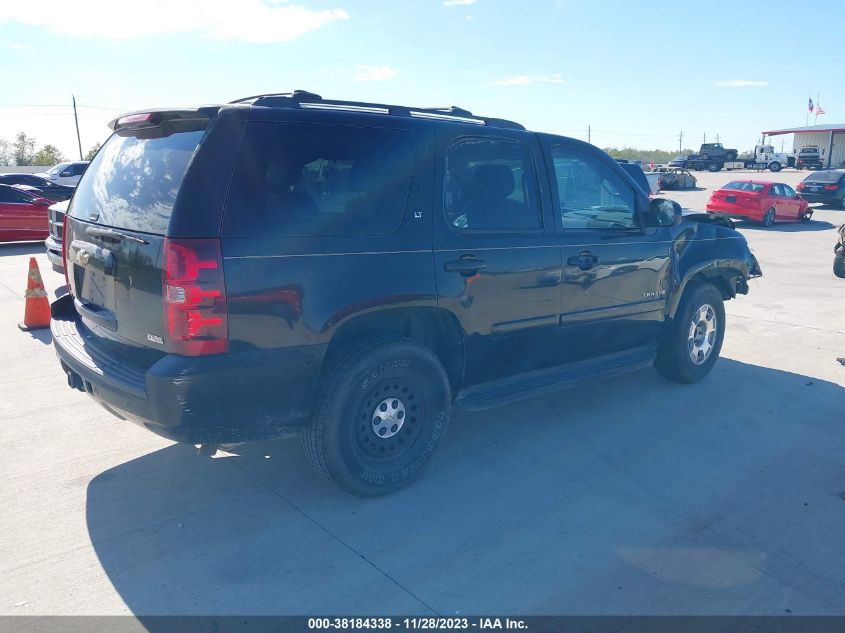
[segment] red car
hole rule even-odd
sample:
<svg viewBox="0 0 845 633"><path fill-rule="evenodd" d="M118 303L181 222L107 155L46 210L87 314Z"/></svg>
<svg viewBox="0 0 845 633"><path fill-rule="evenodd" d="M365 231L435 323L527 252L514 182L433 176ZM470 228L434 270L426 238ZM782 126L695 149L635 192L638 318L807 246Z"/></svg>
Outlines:
<svg viewBox="0 0 845 633"><path fill-rule="evenodd" d="M8 185L0 185L0 242L42 240L48 236L48 214L47 207L53 202L36 194Z"/></svg>
<svg viewBox="0 0 845 633"><path fill-rule="evenodd" d="M712 194L706 206L707 212L714 215L726 216L735 219L756 221L768 226L780 221L808 221L812 215L812 210L808 209L808 202L804 199L789 186L783 183L751 180L736 180L727 184Z"/></svg>

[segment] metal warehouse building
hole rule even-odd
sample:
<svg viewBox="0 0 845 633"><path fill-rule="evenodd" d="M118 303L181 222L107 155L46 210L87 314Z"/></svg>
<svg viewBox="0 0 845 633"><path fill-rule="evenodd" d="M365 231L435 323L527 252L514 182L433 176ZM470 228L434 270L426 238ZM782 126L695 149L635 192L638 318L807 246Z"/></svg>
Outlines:
<svg viewBox="0 0 845 633"><path fill-rule="evenodd" d="M832 124L830 125L819 125L767 131L761 133L767 136L774 136L788 134L794 134L793 141L793 148L796 153L803 146L818 146L822 153L822 159L826 168L836 168L845 166L845 124Z"/></svg>

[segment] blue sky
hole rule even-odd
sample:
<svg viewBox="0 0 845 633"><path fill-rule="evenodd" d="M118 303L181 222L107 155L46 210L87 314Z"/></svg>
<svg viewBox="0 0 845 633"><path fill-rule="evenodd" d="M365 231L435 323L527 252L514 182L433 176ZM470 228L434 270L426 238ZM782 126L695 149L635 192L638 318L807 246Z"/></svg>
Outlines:
<svg viewBox="0 0 845 633"><path fill-rule="evenodd" d="M586 139L589 124L594 145L677 149L679 131L685 134L684 146L698 146L704 134L741 150L752 147L761 130L804 124L808 93L819 94L826 113L818 123L845 123L845 77L841 38L828 36L828 25L845 24L845 2L801 3L773 0L654 3L608 0L393 0L329 0L288 2L277 0L133 0L43 0L0 3L0 75L6 79L0 100L0 139L23 129L43 143L55 143L69 157L76 153L76 138L69 103L74 93L80 106L83 150L108 136L107 121L122 110L164 105L215 103L262 92L307 89L329 97L418 105L459 105L480 114L511 118L531 128Z"/></svg>

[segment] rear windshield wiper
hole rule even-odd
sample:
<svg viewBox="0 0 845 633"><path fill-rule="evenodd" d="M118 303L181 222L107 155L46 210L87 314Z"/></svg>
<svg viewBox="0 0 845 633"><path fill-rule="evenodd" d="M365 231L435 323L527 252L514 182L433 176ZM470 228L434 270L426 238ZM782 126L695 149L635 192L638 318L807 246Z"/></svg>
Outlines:
<svg viewBox="0 0 845 633"><path fill-rule="evenodd" d="M92 237L98 237L107 240L118 241L127 240L146 245L148 242L142 239L116 230L96 227L86 227L86 233Z"/></svg>

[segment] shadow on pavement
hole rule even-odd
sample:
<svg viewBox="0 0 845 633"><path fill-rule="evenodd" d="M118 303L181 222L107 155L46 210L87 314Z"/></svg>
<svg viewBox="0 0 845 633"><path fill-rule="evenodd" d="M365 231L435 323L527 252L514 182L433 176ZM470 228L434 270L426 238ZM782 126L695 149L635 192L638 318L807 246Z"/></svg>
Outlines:
<svg viewBox="0 0 845 633"><path fill-rule="evenodd" d="M800 232L829 230L835 228L835 225L827 221L815 220L810 220L805 222L777 222L772 226L766 227L759 223L748 221L740 221L736 222L737 228L776 232L793 233Z"/></svg>
<svg viewBox="0 0 845 633"><path fill-rule="evenodd" d="M845 502L836 495L845 489L845 438L841 424L845 393L840 385L722 358L706 381L689 387L666 383L649 370L485 412L458 416L422 479L387 498L361 499L347 495L312 473L297 439L244 445L237 455L212 459L198 457L193 447L174 445L114 467L91 480L87 492L87 526L100 563L129 609L136 615L175 614L453 613L710 614L765 613L842 613Z"/></svg>
<svg viewBox="0 0 845 633"><path fill-rule="evenodd" d="M31 242L10 243L0 242L0 257L6 256L25 255L39 255L45 252L44 240Z"/></svg>

